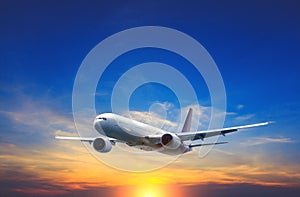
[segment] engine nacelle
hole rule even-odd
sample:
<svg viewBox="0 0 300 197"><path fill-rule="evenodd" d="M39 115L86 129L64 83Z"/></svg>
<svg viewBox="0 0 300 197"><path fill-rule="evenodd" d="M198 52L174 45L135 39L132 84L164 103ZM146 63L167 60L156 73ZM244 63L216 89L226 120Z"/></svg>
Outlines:
<svg viewBox="0 0 300 197"><path fill-rule="evenodd" d="M181 145L181 141L175 134L169 133L164 134L161 138L161 143L165 148L170 149L176 149Z"/></svg>
<svg viewBox="0 0 300 197"><path fill-rule="evenodd" d="M94 149L99 152L104 153L108 152L112 149L112 145L110 141L108 139L102 138L96 138L93 142L92 144Z"/></svg>

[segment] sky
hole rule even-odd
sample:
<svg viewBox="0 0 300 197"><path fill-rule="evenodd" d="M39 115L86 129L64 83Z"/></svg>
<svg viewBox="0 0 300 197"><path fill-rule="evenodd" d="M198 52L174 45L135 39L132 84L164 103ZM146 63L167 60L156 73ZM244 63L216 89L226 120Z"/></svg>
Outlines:
<svg viewBox="0 0 300 197"><path fill-rule="evenodd" d="M300 191L300 133L300 102L299 56L300 46L300 4L297 0L279 1L147 1L48 1L7 1L3 0L0 7L1 40L0 49L1 58L0 87L0 192L7 196L130 196L157 197L169 195L176 196L231 196L236 195L251 196L255 195L294 196ZM166 156L160 155L153 157L139 157L116 147L115 152L97 156L115 166L133 170L137 165L142 172L131 172L117 169L100 161L80 142L59 141L54 139L55 135L78 136L78 131L73 120L72 95L76 77L80 67L92 49L108 37L124 30L143 26L157 26L170 28L182 32L196 40L207 50L217 66L222 78L226 93L226 109L224 126L242 125L266 121L275 121L272 125L254 129L218 138L229 143L225 145L215 146L206 154L201 154L208 149L195 150L178 158L170 164L158 169L145 172L140 169L151 168L160 162L164 163ZM183 57L171 51L149 47L129 51L119 56L110 63L99 80L95 92L87 95L83 94L81 98L95 98L95 113L100 113L113 111L112 100L115 85L122 76L134 66L149 62L158 62L171 66L185 76L192 85L197 97L197 103L193 100L178 98L174 89L158 83L149 83L141 85L129 95L120 95L117 99L129 98L128 108L131 114L120 111L124 115L163 128L172 132L180 129L181 110L186 112L189 107L195 108L194 129L199 130L208 128L214 106L205 78ZM139 75L128 75L130 80L141 80L152 74L158 76L167 76L171 74L158 70L152 72L144 72ZM93 119L87 118L83 120L87 130L79 131L80 135L96 133L92 127ZM118 90L125 90L130 86L123 81ZM107 49L109 56L115 52L113 47ZM177 79L171 78L171 83L180 86ZM91 109L85 109L88 118ZM114 43L118 46L123 47L122 43ZM88 79L92 76L84 76Z"/></svg>

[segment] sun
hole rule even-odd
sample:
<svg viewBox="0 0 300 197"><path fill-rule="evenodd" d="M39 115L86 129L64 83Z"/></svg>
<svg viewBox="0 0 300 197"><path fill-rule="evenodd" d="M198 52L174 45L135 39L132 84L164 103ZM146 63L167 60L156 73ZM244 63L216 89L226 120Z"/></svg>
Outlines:
<svg viewBox="0 0 300 197"><path fill-rule="evenodd" d="M154 191L153 188L151 188L152 190L149 191L149 188L148 191L144 191L141 193L144 193L140 196L145 197L161 197L160 193L162 193L156 189Z"/></svg>
<svg viewBox="0 0 300 197"><path fill-rule="evenodd" d="M122 196L123 197L161 197L168 196L177 197L184 196L179 186L175 185L171 186L169 185L149 184L140 184L142 185L138 185L132 186L122 187L114 191L116 192L114 196L118 197Z"/></svg>
<svg viewBox="0 0 300 197"><path fill-rule="evenodd" d="M164 188L159 185L151 185L146 184L148 185L141 185L137 187L133 188L132 189L132 195L129 196L133 197L162 197L166 195L163 195L163 192Z"/></svg>
<svg viewBox="0 0 300 197"><path fill-rule="evenodd" d="M150 193L147 193L147 195L146 193L144 197L156 197Z"/></svg>

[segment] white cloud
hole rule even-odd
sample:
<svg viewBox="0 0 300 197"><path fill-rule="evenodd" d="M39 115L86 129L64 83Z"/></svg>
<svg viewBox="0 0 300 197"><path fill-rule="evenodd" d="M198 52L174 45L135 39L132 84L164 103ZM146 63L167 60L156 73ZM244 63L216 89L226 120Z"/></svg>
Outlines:
<svg viewBox="0 0 300 197"><path fill-rule="evenodd" d="M235 112L226 112L226 115L237 115L237 113Z"/></svg>
<svg viewBox="0 0 300 197"><path fill-rule="evenodd" d="M53 99L49 99L43 98L36 100L26 95L20 91L15 92L16 100L14 100L18 107L13 108L9 108L5 110L0 111L0 114L8 118L12 121L6 124L15 132L9 133L1 133L8 139L13 139L8 135L15 135L14 137L20 138L25 135L35 138L36 141L38 141L38 137L42 143L45 140L49 139L50 136L54 136L54 133L59 130L63 132L70 133L76 133L75 126L73 120L69 114L64 113L53 103ZM23 140L24 143L30 143L31 140Z"/></svg>
<svg viewBox="0 0 300 197"><path fill-rule="evenodd" d="M130 117L135 120L146 123L147 124L161 128L166 127L170 129L172 128L176 128L177 124L176 123L169 120L165 119L165 117L161 117L161 116L153 112L146 112L134 111L130 111ZM167 130L169 129L164 128Z"/></svg>
<svg viewBox="0 0 300 197"><path fill-rule="evenodd" d="M292 139L283 137L276 138L266 137L255 137L250 139L246 142L241 143L242 145L249 146L262 145L272 143L293 143L294 141Z"/></svg>
<svg viewBox="0 0 300 197"><path fill-rule="evenodd" d="M211 107L200 106L196 105L191 105L184 107L181 109L176 108L173 104L166 102L162 103L156 102L155 104L162 107L164 111L166 109L165 114L156 109L148 111L150 112L144 111L132 111L122 114L123 115L144 123L172 132L178 132L182 128L187 115L189 109L192 108L193 112L192 120L191 131L203 130L207 129L210 121Z"/></svg>
<svg viewBox="0 0 300 197"><path fill-rule="evenodd" d="M236 108L239 110L243 109L244 107L244 105L240 104L239 105L238 104Z"/></svg>
<svg viewBox="0 0 300 197"><path fill-rule="evenodd" d="M30 126L43 127L50 127L63 126L66 130L70 130L69 131L74 129L74 127L73 123L71 119L67 118L63 115L56 113L50 109L38 107L33 108L37 110L36 111L24 109L22 109L18 111L1 111L0 113L1 113L9 117L16 123L22 124Z"/></svg>
<svg viewBox="0 0 300 197"><path fill-rule="evenodd" d="M161 107L165 110L173 109L174 108L174 104L169 102L165 102L161 103L159 102L155 102L155 104L159 105Z"/></svg>
<svg viewBox="0 0 300 197"><path fill-rule="evenodd" d="M252 119L255 115L256 114L248 114L240 116L239 116L234 119L239 122L240 122Z"/></svg>

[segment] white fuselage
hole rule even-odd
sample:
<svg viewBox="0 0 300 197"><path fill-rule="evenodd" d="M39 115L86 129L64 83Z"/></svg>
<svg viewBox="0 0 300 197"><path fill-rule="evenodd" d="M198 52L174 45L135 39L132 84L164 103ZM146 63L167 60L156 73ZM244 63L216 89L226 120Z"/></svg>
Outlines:
<svg viewBox="0 0 300 197"><path fill-rule="evenodd" d="M116 139L121 141L126 142L127 145L131 146L147 151L151 151L155 150L165 154L175 155L183 153L189 151L189 148L181 142L179 146L175 148L167 148L162 145L160 136L169 133L163 130L131 119L111 113L106 113L99 115L95 118L94 123L94 127L99 133L108 137ZM159 136L156 138L152 138L150 139L146 136Z"/></svg>

